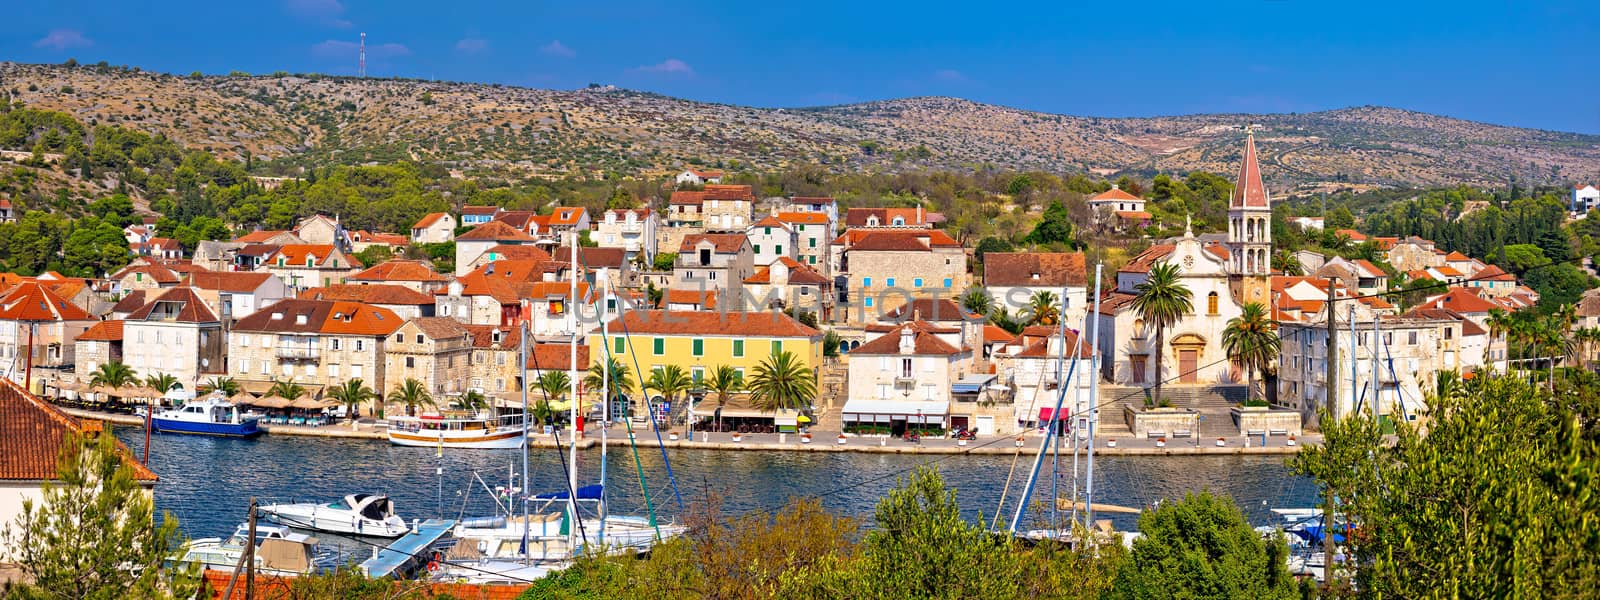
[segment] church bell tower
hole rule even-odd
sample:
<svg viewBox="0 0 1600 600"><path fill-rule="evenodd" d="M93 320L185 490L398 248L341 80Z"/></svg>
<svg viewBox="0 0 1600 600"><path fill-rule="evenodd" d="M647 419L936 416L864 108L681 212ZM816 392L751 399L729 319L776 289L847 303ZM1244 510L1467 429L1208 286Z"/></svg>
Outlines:
<svg viewBox="0 0 1600 600"><path fill-rule="evenodd" d="M1268 279L1271 272L1271 199L1262 179L1252 132L1247 126L1247 136L1241 163L1229 205L1228 218L1228 245L1232 274L1242 278L1243 301L1267 303Z"/></svg>

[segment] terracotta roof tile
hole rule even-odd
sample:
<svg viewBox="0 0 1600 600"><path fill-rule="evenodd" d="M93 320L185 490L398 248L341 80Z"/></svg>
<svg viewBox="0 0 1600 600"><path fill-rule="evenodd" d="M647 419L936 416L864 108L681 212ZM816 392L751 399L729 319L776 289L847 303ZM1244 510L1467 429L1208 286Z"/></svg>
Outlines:
<svg viewBox="0 0 1600 600"><path fill-rule="evenodd" d="M791 203L796 204L802 204L814 206L823 206L835 204L835 199L831 197L815 197L795 196L790 199Z"/></svg>
<svg viewBox="0 0 1600 600"><path fill-rule="evenodd" d="M669 205L687 205L698 206L703 204L706 194L701 191L689 191L675 191L670 194L669 201Z"/></svg>
<svg viewBox="0 0 1600 600"><path fill-rule="evenodd" d="M412 229L421 229L430 227L448 217L448 214L443 212L428 213L412 226Z"/></svg>
<svg viewBox="0 0 1600 600"><path fill-rule="evenodd" d="M1460 313L1488 313L1491 309L1496 308L1495 304L1464 288L1458 287L1452 287L1445 293L1430 299L1418 306L1425 308L1444 308Z"/></svg>
<svg viewBox="0 0 1600 600"><path fill-rule="evenodd" d="M1108 201L1127 200L1142 201L1143 199L1114 186L1113 188L1090 197L1088 201L1092 202L1097 201Z"/></svg>
<svg viewBox="0 0 1600 600"><path fill-rule="evenodd" d="M429 262L413 260L390 260L367 269L347 278L348 281L407 281L430 282L445 282L449 279L435 271Z"/></svg>
<svg viewBox="0 0 1600 600"><path fill-rule="evenodd" d="M77 337L75 341L122 341L124 337L124 320L106 320L95 324Z"/></svg>
<svg viewBox="0 0 1600 600"><path fill-rule="evenodd" d="M696 310L710 310L716 308L717 296L716 290L669 289L664 292L658 308L665 309L673 305L682 305L686 304L696 306Z"/></svg>
<svg viewBox="0 0 1600 600"><path fill-rule="evenodd" d="M56 479L57 464L64 443L73 437L87 436L86 428L78 420L23 390L13 382L7 380L0 383L0 413L6 416L0 420L0 480L15 481L40 481ZM134 460L126 447L118 442L117 447L125 465L131 468L135 481L152 482L158 479L154 473ZM107 429L102 435L111 435Z"/></svg>
<svg viewBox="0 0 1600 600"><path fill-rule="evenodd" d="M528 282L541 280L545 271L543 267L548 261L516 260L499 260L486 263L462 278L464 280L474 275L490 279L512 282Z"/></svg>
<svg viewBox="0 0 1600 600"><path fill-rule="evenodd" d="M239 320L233 329L237 331L282 333L327 333L369 336L387 336L404 324L402 320L390 310L356 302L311 300L305 299L284 299ZM300 316L305 316L304 323L300 322Z"/></svg>
<svg viewBox="0 0 1600 600"><path fill-rule="evenodd" d="M333 244L292 244L279 247L273 254L268 255L267 259L270 264L275 264L279 257L284 258L288 266L293 267L306 265L308 257L314 259L313 263L318 267L329 267L333 266L330 262L337 254L341 254ZM343 255L347 265L340 265L333 268L358 268L363 267L362 263L352 256Z"/></svg>
<svg viewBox="0 0 1600 600"><path fill-rule="evenodd" d="M258 289L266 282L275 276L271 273L261 272L219 272L208 271L191 273L186 284L201 289L237 293L250 293Z"/></svg>
<svg viewBox="0 0 1600 600"><path fill-rule="evenodd" d="M175 284L182 280L177 272L164 266L154 265L139 265L125 268L112 275L112 279L121 279L138 274L143 274L159 284Z"/></svg>
<svg viewBox="0 0 1600 600"><path fill-rule="evenodd" d="M526 369L541 371L585 371L589 363L589 346L581 344L576 347L577 360L575 368L572 362L572 344L552 343L535 343L529 350Z"/></svg>
<svg viewBox="0 0 1600 600"><path fill-rule="evenodd" d="M1145 211L1117 211L1116 214L1119 218L1127 220L1149 220L1153 219L1153 214Z"/></svg>
<svg viewBox="0 0 1600 600"><path fill-rule="evenodd" d="M578 254L580 265L591 268L597 268L601 267L619 269L623 267L627 261L627 252L622 248L582 247ZM571 248L566 246L555 248L552 260L563 265L570 265L571 259Z"/></svg>
<svg viewBox="0 0 1600 600"><path fill-rule="evenodd" d="M522 231L502 221L496 220L478 226L456 237L456 241L520 241L531 242L536 240Z"/></svg>
<svg viewBox="0 0 1600 600"><path fill-rule="evenodd" d="M987 253L983 256L984 284L991 286L1086 286L1086 261L1084 253Z"/></svg>
<svg viewBox="0 0 1600 600"><path fill-rule="evenodd" d="M939 337L937 333L926 330L921 322L913 321L899 325L883 335L868 341L849 351L849 355L899 355L903 332L910 330L913 338L912 354L918 355L948 356L966 352L970 352L970 348L959 348Z"/></svg>
<svg viewBox="0 0 1600 600"><path fill-rule="evenodd" d="M35 281L27 281L8 291L0 301L0 320L31 322L64 321L84 321L97 320L93 315L67 300L45 284Z"/></svg>
<svg viewBox="0 0 1600 600"><path fill-rule="evenodd" d="M898 227L924 227L928 222L926 218L927 212L916 208L851 208L847 210L845 219L847 227L868 227L872 219L876 217L877 227L892 227L895 219L900 218L904 223Z"/></svg>
<svg viewBox="0 0 1600 600"><path fill-rule="evenodd" d="M886 313L882 319L896 321L906 318L922 321L956 321L982 319L981 315L967 311L956 302L947 298L917 298Z"/></svg>
<svg viewBox="0 0 1600 600"><path fill-rule="evenodd" d="M249 244L255 244L264 243L276 236L290 232L282 230L260 230L248 233L233 240L235 242Z"/></svg>
<svg viewBox="0 0 1600 600"><path fill-rule="evenodd" d="M144 306L145 302L145 290L134 290L129 292L113 306L112 312L117 313L130 313Z"/></svg>
<svg viewBox="0 0 1600 600"><path fill-rule="evenodd" d="M680 245L680 252L694 252L701 241L708 241L712 243L717 253L729 254L738 253L747 241L747 236L743 234L691 234L684 237Z"/></svg>
<svg viewBox="0 0 1600 600"><path fill-rule="evenodd" d="M464 215L491 216L496 214L502 210L500 206L489 206L467 205L461 208L460 212Z"/></svg>
<svg viewBox="0 0 1600 600"><path fill-rule="evenodd" d="M465 338L472 334L461 322L449 317L421 317L408 322L428 337L436 340L458 338Z"/></svg>
<svg viewBox="0 0 1600 600"><path fill-rule="evenodd" d="M578 207L555 207L550 214L549 224L553 225L570 226L577 225L586 214L585 209Z"/></svg>
<svg viewBox="0 0 1600 600"><path fill-rule="evenodd" d="M704 186L705 199L724 200L735 200L754 201L755 197L752 186L748 185L728 184L709 184Z"/></svg>
<svg viewBox="0 0 1600 600"><path fill-rule="evenodd" d="M300 294L300 299L315 300L360 302L377 305L397 305L430 306L435 304L435 297L398 284L336 284L327 286L310 288Z"/></svg>
<svg viewBox="0 0 1600 600"><path fill-rule="evenodd" d="M754 336L763 337L799 337L816 338L822 336L821 332L805 325L783 313L774 311L725 313L719 312L697 311L631 310L606 325L606 333L620 335L626 330L629 334L666 335Z"/></svg>
<svg viewBox="0 0 1600 600"><path fill-rule="evenodd" d="M486 255L491 253L499 256L498 260L522 260L540 262L548 262L553 259L548 252L534 245L526 244L501 244L492 247L485 251Z"/></svg>
<svg viewBox="0 0 1600 600"><path fill-rule="evenodd" d="M775 215L778 220L786 223L799 224L827 224L829 218L826 214L819 212L779 212Z"/></svg>
<svg viewBox="0 0 1600 600"><path fill-rule="evenodd" d="M983 338L986 344L994 342L1009 342L1016 339L1015 335L996 325L992 324L985 324L983 332Z"/></svg>
<svg viewBox="0 0 1600 600"><path fill-rule="evenodd" d="M1134 258L1126 265L1118 270L1119 272L1140 273L1148 273L1153 266L1172 253L1177 247L1173 244L1155 244Z"/></svg>
<svg viewBox="0 0 1600 600"><path fill-rule="evenodd" d="M1452 262L1469 261L1472 259L1459 251L1450 251L1445 257L1445 261Z"/></svg>
<svg viewBox="0 0 1600 600"><path fill-rule="evenodd" d="M518 327L506 327L495 325L481 325L465 324L464 326L473 336L472 345L476 348L491 349L497 346L502 349L518 350L521 338L522 328ZM500 341L496 344L494 336L497 331L500 335Z"/></svg>
<svg viewBox="0 0 1600 600"><path fill-rule="evenodd" d="M1063 346L1054 353L1050 352L1049 341L1051 336L1061 335L1061 330L1053 329L1049 334L1034 342L1013 356L1023 358L1056 358L1064 354L1071 358L1092 358L1096 353L1094 348L1090 347L1087 340L1083 340L1081 348L1078 333L1069 329L1065 331Z"/></svg>
<svg viewBox="0 0 1600 600"><path fill-rule="evenodd" d="M177 305L178 309L173 321L185 323L218 323L220 319L212 309L199 297L194 288L186 286L170 288L130 315L125 320L134 321L150 320L153 312L158 308L164 308L171 305ZM166 320L159 316L157 320Z"/></svg>
<svg viewBox="0 0 1600 600"><path fill-rule="evenodd" d="M960 244L941 231L935 230L898 231L890 230L869 230L850 246L849 251L930 251L935 248L960 248Z"/></svg>
<svg viewBox="0 0 1600 600"><path fill-rule="evenodd" d="M808 265L799 262L789 257L781 257L777 260L789 269L788 278L788 283L792 285L822 285L830 283L829 279L817 272ZM771 283L771 265L761 267L750 277L745 279L743 283L758 284L766 284Z"/></svg>

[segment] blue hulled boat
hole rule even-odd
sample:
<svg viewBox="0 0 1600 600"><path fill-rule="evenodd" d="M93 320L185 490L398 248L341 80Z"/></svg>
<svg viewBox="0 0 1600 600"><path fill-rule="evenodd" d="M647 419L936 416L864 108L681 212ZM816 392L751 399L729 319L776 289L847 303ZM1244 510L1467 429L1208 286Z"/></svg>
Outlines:
<svg viewBox="0 0 1600 600"><path fill-rule="evenodd" d="M258 417L244 417L238 406L220 397L210 397L204 399L192 400L176 408L156 412L152 418L152 427L157 432L236 437L252 437L263 432L258 426Z"/></svg>

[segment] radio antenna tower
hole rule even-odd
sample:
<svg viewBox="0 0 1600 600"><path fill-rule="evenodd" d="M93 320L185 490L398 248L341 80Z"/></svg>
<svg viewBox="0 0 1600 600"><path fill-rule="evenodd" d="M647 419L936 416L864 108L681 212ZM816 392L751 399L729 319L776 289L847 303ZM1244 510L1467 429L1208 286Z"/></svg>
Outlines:
<svg viewBox="0 0 1600 600"><path fill-rule="evenodd" d="M359 57L358 72L360 77L365 78L365 34L363 31L360 35Z"/></svg>

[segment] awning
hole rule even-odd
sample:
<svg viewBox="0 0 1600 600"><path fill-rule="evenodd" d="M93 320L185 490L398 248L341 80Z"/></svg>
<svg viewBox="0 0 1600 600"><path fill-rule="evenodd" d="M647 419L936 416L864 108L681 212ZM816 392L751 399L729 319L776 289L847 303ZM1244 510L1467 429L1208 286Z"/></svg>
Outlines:
<svg viewBox="0 0 1600 600"><path fill-rule="evenodd" d="M1055 415L1054 413L1055 409L1052 407L1045 407L1040 408L1039 417L1039 422L1051 421ZM1061 418L1070 418L1071 414L1071 409L1064 409L1061 415Z"/></svg>
<svg viewBox="0 0 1600 600"><path fill-rule="evenodd" d="M863 423L889 423L895 420L926 424L942 422L948 411L948 403L939 401L862 399L854 399L847 402L842 411L843 421Z"/></svg>
<svg viewBox="0 0 1600 600"><path fill-rule="evenodd" d="M954 383L951 389L952 393L959 394L977 394L981 392L983 388L997 377L993 374L977 374L975 375L969 375Z"/></svg>

